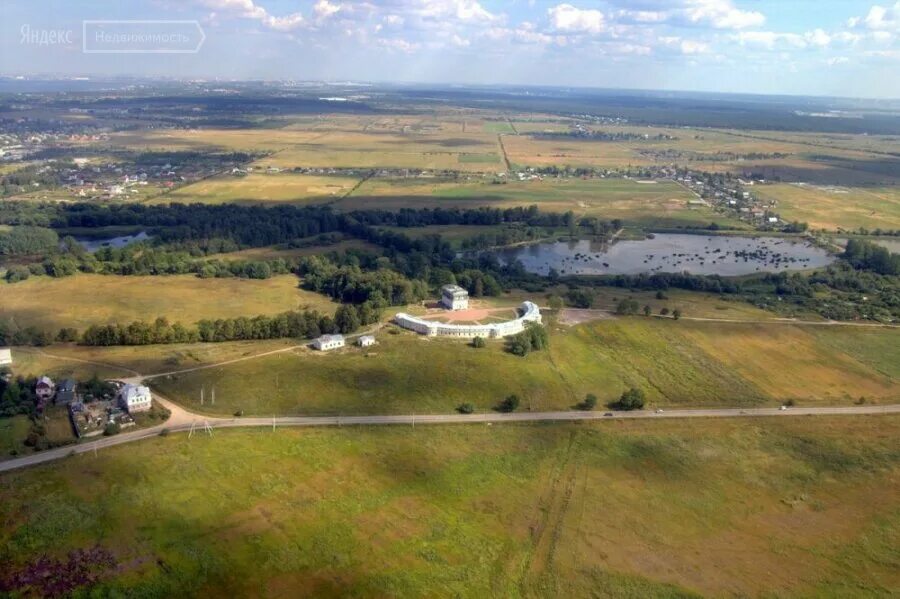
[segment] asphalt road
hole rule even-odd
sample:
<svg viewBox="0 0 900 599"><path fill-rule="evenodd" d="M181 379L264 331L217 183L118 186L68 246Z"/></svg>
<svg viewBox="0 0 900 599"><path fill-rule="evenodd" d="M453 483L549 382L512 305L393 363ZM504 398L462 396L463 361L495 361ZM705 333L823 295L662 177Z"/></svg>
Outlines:
<svg viewBox="0 0 900 599"><path fill-rule="evenodd" d="M484 424L526 422L564 422L598 420L697 418L780 417L835 415L879 415L900 413L900 405L802 408L795 407L784 410L777 408L724 408L669 410L659 413L651 411L616 412L590 411L491 413L474 414L386 415L332 417L277 417L215 418L192 414L163 398L155 396L158 401L173 411L172 416L166 423L150 428L138 430L79 444L41 452L0 462L0 472L8 471L61 459L73 454L92 452L109 447L137 441L159 435L163 428L173 432L185 432L193 430L193 435L207 435L205 424L212 429L248 427L269 427L302 426L313 427L328 426L462 424L480 423Z"/></svg>

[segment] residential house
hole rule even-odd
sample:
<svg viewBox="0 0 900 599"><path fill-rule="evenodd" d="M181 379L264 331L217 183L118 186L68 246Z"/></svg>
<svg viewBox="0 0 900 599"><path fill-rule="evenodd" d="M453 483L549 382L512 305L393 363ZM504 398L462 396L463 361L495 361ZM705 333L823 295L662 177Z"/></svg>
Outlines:
<svg viewBox="0 0 900 599"><path fill-rule="evenodd" d="M61 382L57 388L55 402L60 405L68 405L77 401L77 382L73 379L66 379Z"/></svg>
<svg viewBox="0 0 900 599"><path fill-rule="evenodd" d="M119 405L130 413L145 411L150 410L152 403L151 393L148 387L141 385L127 384L119 390L118 397L118 401Z"/></svg>
<svg viewBox="0 0 900 599"><path fill-rule="evenodd" d="M44 375L37 379L35 387L35 394L40 402L45 402L53 397L55 390L55 386L51 378Z"/></svg>

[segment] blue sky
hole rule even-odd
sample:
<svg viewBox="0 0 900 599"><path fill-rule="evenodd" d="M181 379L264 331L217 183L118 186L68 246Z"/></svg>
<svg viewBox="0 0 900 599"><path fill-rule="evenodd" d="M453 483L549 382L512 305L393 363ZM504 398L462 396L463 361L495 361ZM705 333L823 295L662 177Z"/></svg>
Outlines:
<svg viewBox="0 0 900 599"><path fill-rule="evenodd" d="M900 94L900 1L810 0L609 0L598 1L488 0L131 0L107 1L6 0L0 4L0 72L9 75L161 75L190 78L345 80L550 85L899 98ZM140 55L83 54L81 40L83 19L197 19L207 38L197 54ZM26 43L21 32L26 25L29 32L70 31L59 44Z"/></svg>

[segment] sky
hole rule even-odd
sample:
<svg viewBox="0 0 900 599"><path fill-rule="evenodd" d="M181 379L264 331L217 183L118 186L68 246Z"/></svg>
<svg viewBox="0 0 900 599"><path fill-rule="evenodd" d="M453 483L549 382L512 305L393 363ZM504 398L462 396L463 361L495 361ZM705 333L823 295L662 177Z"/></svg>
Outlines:
<svg viewBox="0 0 900 599"><path fill-rule="evenodd" d="M900 99L900 0L678 0L347 0L1 0L0 5L0 74L16 76L60 75L77 76L131 75L195 78L540 85L887 98ZM205 36L198 50L175 53L85 53L83 20L163 20L196 21ZM177 32L192 25L155 23L107 26Z"/></svg>

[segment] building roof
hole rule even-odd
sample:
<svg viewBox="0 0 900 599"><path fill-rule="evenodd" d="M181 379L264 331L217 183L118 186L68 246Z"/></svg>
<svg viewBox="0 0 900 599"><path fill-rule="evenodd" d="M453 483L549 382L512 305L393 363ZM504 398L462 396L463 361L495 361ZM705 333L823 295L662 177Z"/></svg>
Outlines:
<svg viewBox="0 0 900 599"><path fill-rule="evenodd" d="M73 379L65 379L60 383L58 387L58 391L63 392L74 392L77 386L77 382Z"/></svg>
<svg viewBox="0 0 900 599"><path fill-rule="evenodd" d="M367 341L375 341L375 337L371 335L361 335L359 339L360 342Z"/></svg>
<svg viewBox="0 0 900 599"><path fill-rule="evenodd" d="M150 391L147 386L131 384L126 384L119 392L121 397L128 403L150 396Z"/></svg>
<svg viewBox="0 0 900 599"><path fill-rule="evenodd" d="M339 341L343 341L344 337L340 334L326 334L321 336L316 340L324 343L328 342Z"/></svg>
<svg viewBox="0 0 900 599"><path fill-rule="evenodd" d="M12 357L10 348L0 348L0 364L12 363Z"/></svg>
<svg viewBox="0 0 900 599"><path fill-rule="evenodd" d="M463 288L457 285L443 285L440 292L444 295L448 295L457 296L462 295L467 296L468 292Z"/></svg>

